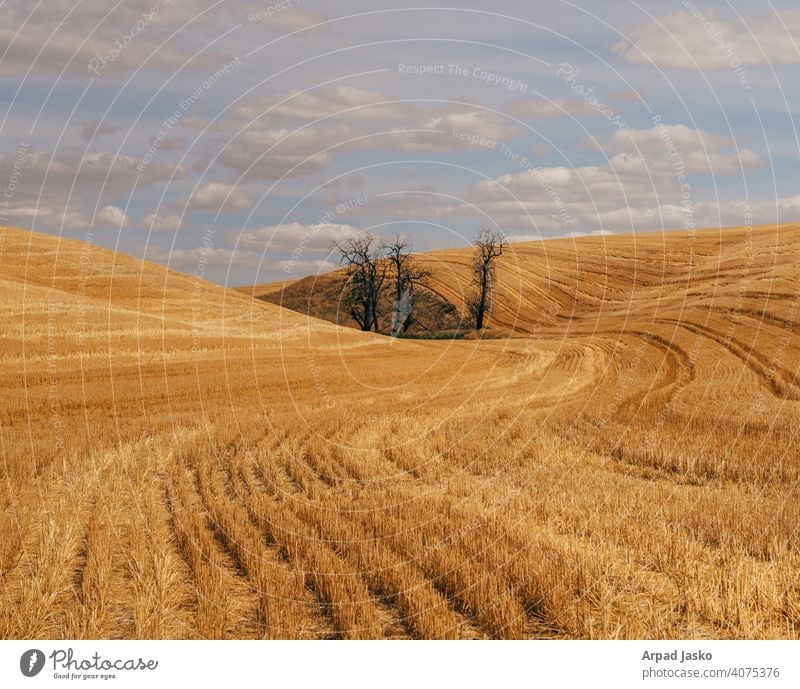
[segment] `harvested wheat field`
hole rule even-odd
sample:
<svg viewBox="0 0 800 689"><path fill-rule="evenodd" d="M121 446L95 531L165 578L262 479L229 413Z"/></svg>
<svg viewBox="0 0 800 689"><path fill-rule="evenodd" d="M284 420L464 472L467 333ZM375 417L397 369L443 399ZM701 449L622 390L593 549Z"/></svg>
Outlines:
<svg viewBox="0 0 800 689"><path fill-rule="evenodd" d="M0 228L1 352L0 637L15 638L793 638L800 637L800 319L800 224L768 227L584 238L512 245L500 261L490 340L396 340L333 325L222 287L86 244L11 228ZM467 249L420 256L434 273L433 289L460 309L470 261Z"/></svg>

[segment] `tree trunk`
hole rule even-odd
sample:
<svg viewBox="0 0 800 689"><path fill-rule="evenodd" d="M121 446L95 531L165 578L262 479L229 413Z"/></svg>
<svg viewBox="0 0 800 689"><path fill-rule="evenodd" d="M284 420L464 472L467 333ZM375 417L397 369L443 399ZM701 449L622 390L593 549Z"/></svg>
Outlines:
<svg viewBox="0 0 800 689"><path fill-rule="evenodd" d="M478 306L476 310L476 329L480 331L483 327L486 309L489 285L489 274L487 266L482 266L480 284L480 296Z"/></svg>

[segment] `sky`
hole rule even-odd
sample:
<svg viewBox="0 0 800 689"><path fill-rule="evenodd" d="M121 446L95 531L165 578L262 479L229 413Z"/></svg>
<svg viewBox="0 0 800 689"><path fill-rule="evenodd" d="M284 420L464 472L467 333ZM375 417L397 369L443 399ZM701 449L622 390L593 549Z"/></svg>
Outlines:
<svg viewBox="0 0 800 689"><path fill-rule="evenodd" d="M296 0L122 0L106 3L70 0L5 0L0 9L0 223L93 242L223 284L238 285L293 279L336 267L332 243L362 232L407 236L418 251L467 245L480 227L500 228L511 241L800 221L799 114L800 10L794 2L579 0L411 3Z"/></svg>

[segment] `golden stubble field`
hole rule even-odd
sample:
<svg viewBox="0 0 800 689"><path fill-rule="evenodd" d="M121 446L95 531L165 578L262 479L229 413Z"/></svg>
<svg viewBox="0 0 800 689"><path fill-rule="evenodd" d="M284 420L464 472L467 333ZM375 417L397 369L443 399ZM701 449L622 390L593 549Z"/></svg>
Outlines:
<svg viewBox="0 0 800 689"><path fill-rule="evenodd" d="M0 227L0 636L4 638L797 638L800 634L800 420L800 224L749 229L586 238L514 245L501 261L492 327L498 338L481 341L399 341L336 327L203 281L80 242ZM434 252L421 259L435 271L435 289L459 306L465 289L469 251Z"/></svg>

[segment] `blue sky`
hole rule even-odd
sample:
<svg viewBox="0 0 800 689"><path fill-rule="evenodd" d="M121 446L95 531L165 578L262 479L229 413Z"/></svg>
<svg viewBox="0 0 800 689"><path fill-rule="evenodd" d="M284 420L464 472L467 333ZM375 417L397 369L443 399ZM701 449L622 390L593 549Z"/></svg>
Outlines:
<svg viewBox="0 0 800 689"><path fill-rule="evenodd" d="M5 190L2 222L99 243L220 282L234 285L298 277L333 267L329 243L361 231L408 234L419 250L464 245L481 225L498 226L514 240L800 220L798 176L800 89L792 77L800 63L800 10L788 2L625 1L416 3L414 10L394 2L152 0L104 5L66 0L33 3L13 1L0 5L1 185Z"/></svg>

